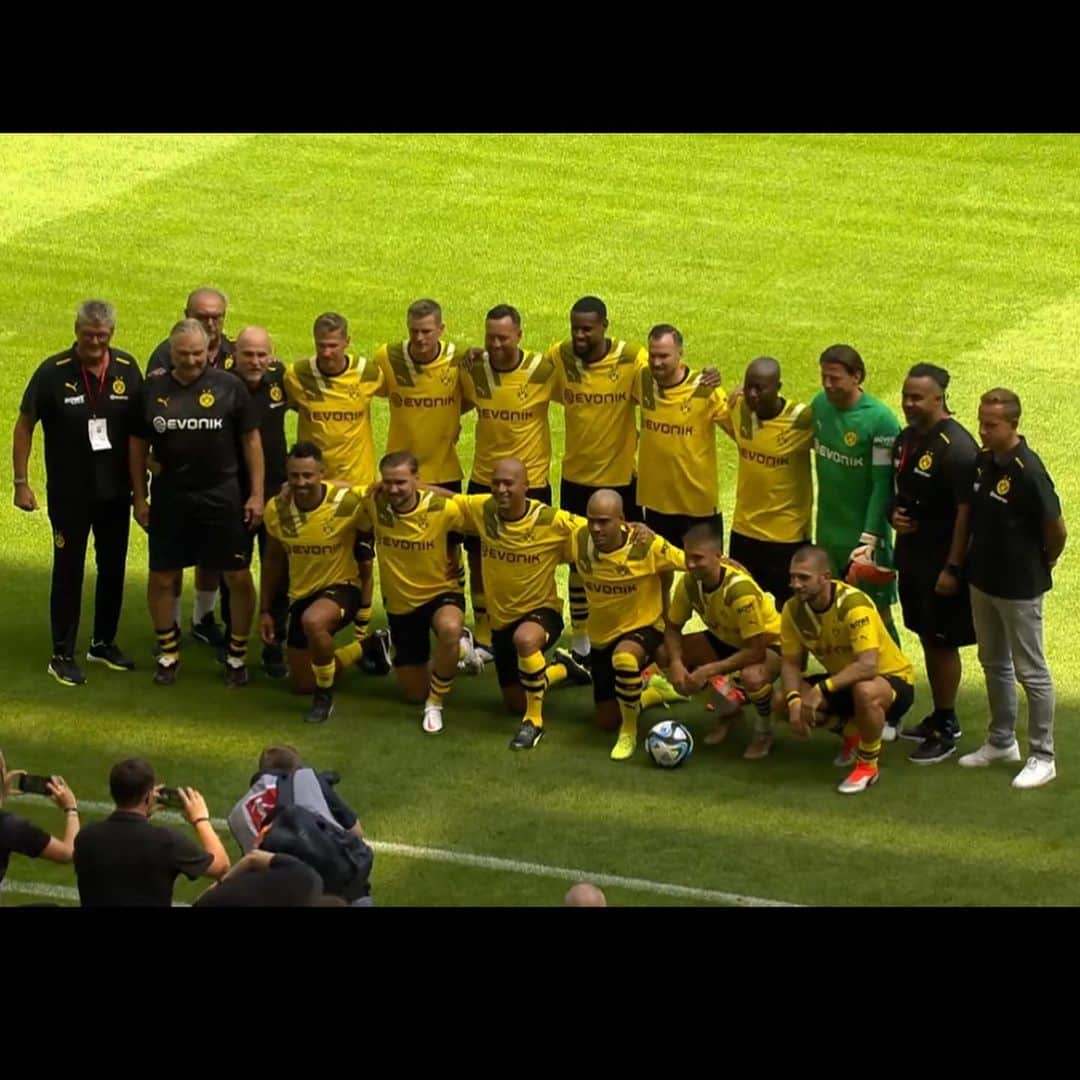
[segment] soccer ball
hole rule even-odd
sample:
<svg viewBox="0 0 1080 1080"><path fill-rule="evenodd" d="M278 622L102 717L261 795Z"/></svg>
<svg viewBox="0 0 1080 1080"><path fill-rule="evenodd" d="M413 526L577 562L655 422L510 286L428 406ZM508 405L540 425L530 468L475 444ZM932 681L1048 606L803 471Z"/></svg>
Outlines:
<svg viewBox="0 0 1080 1080"><path fill-rule="evenodd" d="M693 737L688 728L680 721L664 720L655 725L649 732L646 738L646 748L655 763L662 768L674 768L683 763L690 755L693 749Z"/></svg>

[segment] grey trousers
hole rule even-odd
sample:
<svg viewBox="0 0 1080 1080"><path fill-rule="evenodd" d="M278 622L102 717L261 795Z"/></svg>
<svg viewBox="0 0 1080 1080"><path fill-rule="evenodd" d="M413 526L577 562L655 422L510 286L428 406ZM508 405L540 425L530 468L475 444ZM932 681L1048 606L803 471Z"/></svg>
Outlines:
<svg viewBox="0 0 1080 1080"><path fill-rule="evenodd" d="M978 646L978 657L984 673L991 714L988 742L998 748L1007 748L1014 742L1018 708L1016 683L1024 687L1028 703L1028 737L1031 756L1050 761L1054 758L1053 735L1055 692L1043 645L1043 594L1031 600L1011 600L990 596L971 585L970 589L971 605Z"/></svg>

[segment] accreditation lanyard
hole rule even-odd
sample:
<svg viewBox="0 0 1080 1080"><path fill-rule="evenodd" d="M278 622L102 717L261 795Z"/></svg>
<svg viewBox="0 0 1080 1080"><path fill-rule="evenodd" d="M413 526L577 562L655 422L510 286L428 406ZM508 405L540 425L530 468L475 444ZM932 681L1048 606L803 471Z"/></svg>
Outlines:
<svg viewBox="0 0 1080 1080"><path fill-rule="evenodd" d="M80 366L86 391L87 402L92 418L97 416L97 405L104 395L104 386L108 371L109 363L108 354L101 371L100 375L97 379L97 387L96 394L91 388L92 384L85 366Z"/></svg>
<svg viewBox="0 0 1080 1080"><path fill-rule="evenodd" d="M108 353L97 382L97 390L96 395L92 389L92 383L87 374L86 368L82 366L82 375L86 391L86 398L90 413L88 421L88 433L91 449L95 452L103 451L112 449L108 434L106 417L97 417L97 405L104 397L104 387L109 365Z"/></svg>

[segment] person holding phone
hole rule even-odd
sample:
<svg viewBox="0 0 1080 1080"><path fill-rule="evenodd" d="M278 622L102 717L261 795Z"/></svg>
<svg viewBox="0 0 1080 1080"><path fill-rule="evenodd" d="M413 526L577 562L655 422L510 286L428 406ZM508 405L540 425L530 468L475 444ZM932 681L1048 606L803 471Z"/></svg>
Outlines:
<svg viewBox="0 0 1080 1080"><path fill-rule="evenodd" d="M193 788L164 789L157 781L152 765L142 759L129 759L116 764L110 772L110 789L116 808L108 818L83 830L75 845L74 862L82 907L171 907L176 877L182 873L191 880L204 876L218 880L230 869L230 860L213 827L204 797ZM150 824L150 816L164 805L163 792L179 800L181 812L195 831L197 843L176 830Z"/></svg>
<svg viewBox="0 0 1080 1080"><path fill-rule="evenodd" d="M6 771L4 756L0 752L0 883L5 878L11 854L16 853L31 858L44 858L57 863L72 862L75 838L81 828L76 797L60 776L44 777L31 776L23 770ZM6 798L12 795L29 793L46 794L65 814L65 829L63 838L59 839L19 816L2 808Z"/></svg>

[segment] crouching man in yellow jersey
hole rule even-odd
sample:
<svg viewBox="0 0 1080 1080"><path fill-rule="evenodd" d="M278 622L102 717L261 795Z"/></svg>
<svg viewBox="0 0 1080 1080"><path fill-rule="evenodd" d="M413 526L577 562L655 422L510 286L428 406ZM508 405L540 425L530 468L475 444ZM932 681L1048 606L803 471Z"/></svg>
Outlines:
<svg viewBox="0 0 1080 1080"><path fill-rule="evenodd" d="M668 670L674 688L687 696L703 691L716 676L735 676L743 691L742 700L749 699L757 712L753 737L743 756L751 760L767 757L772 745L771 721L773 684L780 672L781 619L771 594L765 592L741 565L723 557L722 538L714 527L703 523L692 527L684 537L686 572L675 585L666 621L665 642L657 661ZM724 741L732 719L721 719L715 730L704 739L710 745ZM686 635L681 630L695 612L704 620L707 630Z"/></svg>
<svg viewBox="0 0 1080 1080"><path fill-rule="evenodd" d="M859 793L878 781L882 731L886 723L897 726L914 701L914 679L912 665L892 640L873 601L861 590L831 578L829 555L822 547L806 545L791 558L791 585L794 595L784 606L781 618L782 660L781 670L782 690L774 702L779 712L785 705L794 733L807 738L814 727L833 720L842 726L833 728L844 735L844 750L834 763L845 768L854 760L855 768L837 788L843 794ZM804 677L807 654L812 653L826 669L826 675Z"/></svg>
<svg viewBox="0 0 1080 1080"><path fill-rule="evenodd" d="M572 561L573 535L585 520L527 497L528 477L524 463L513 457L496 462L491 479L492 495L456 495L453 500L464 512L463 532L479 535L481 566L492 630L492 643L498 680L506 708L524 717L509 747L515 750L532 750L544 735L542 708L546 689L567 677L567 667L561 663L547 665L543 653L557 642L563 630L563 603L556 586L555 571L560 564ZM588 675L575 666L575 673L583 683L588 681Z"/></svg>
<svg viewBox="0 0 1080 1080"><path fill-rule="evenodd" d="M600 489L587 502L587 522L577 525L573 541L573 561L584 587L588 605L587 630L591 643L591 672L597 723L608 730L620 730L610 756L614 760L630 759L637 747L638 719L643 706L643 671L663 641L665 600L676 570L685 570L683 552L655 534L627 527L622 496L612 489Z"/></svg>
<svg viewBox="0 0 1080 1080"><path fill-rule="evenodd" d="M333 710L333 685L335 673L334 633L353 620L361 603L360 575L354 550L363 490L334 486L324 481L322 451L310 442L298 442L287 458L288 495L279 495L267 504L264 521L268 535L260 582L260 630L263 641L270 645L274 639L273 603L287 569L290 605L287 636L287 660L294 690L301 693L315 692L312 707L305 719L310 723L326 722Z"/></svg>

